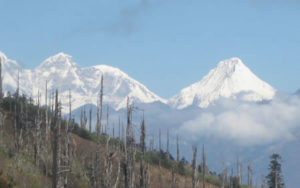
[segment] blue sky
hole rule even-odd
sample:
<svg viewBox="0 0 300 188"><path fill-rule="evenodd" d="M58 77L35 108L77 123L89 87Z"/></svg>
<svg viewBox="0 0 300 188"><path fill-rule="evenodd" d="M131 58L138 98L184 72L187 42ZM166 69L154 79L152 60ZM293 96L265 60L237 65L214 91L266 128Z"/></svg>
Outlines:
<svg viewBox="0 0 300 188"><path fill-rule="evenodd" d="M300 89L300 0L206 0L132 0L128 1L120 0L96 0L92 1L60 0L45 1L35 0L20 1L14 0L0 0L0 49L11 59L15 59L26 68L34 68L48 57L62 51L73 56L74 61L81 66L89 66L97 64L106 64L117 67L145 85L151 90L162 97L168 98L176 94L183 88L199 80L221 60L235 56L240 57L253 72L279 90L290 93Z"/></svg>

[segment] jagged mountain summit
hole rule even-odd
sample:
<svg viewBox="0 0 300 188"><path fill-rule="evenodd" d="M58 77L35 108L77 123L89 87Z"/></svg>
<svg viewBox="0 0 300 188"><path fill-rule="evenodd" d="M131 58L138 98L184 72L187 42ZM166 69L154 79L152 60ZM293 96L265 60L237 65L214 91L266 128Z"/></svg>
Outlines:
<svg viewBox="0 0 300 188"><path fill-rule="evenodd" d="M48 83L48 98L56 87L59 89L60 97L64 111L67 112L69 88L72 92L72 104L73 110L86 104L97 104L98 95L100 88L100 79L102 74L104 78L104 103L107 103L116 110L126 107L127 96L136 103L150 103L158 101L165 103L166 101L152 92L143 85L130 77L119 69L105 65L100 65L83 68L80 67L73 61L71 56L63 53L59 53L45 60L36 68L32 70L23 69L17 62L9 59L1 51L0 55L3 63L3 80L4 90L12 92L16 91L18 70L20 71L20 92L37 99L38 93L45 97L45 88L46 80ZM40 101L44 104L44 98Z"/></svg>
<svg viewBox="0 0 300 188"><path fill-rule="evenodd" d="M191 105L196 105L202 108L207 107L212 104L217 100L222 97L227 98L240 98L247 101L254 101L256 102L266 100L270 100L274 97L275 93L275 89L252 73L252 72L239 58L235 57L230 59L226 60L220 62L217 67L209 72L202 80L187 87L181 90L179 94L171 98L168 102L168 104L175 108L180 109L186 108Z"/></svg>

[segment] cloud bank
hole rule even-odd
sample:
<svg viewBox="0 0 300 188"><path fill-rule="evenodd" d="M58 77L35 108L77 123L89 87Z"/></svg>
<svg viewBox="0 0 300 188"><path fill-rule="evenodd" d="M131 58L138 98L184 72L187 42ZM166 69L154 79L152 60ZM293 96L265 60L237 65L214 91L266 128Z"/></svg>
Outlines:
<svg viewBox="0 0 300 188"><path fill-rule="evenodd" d="M236 100L229 100L223 99L217 104L214 107L207 109L192 120L187 121L182 124L179 129L179 132L190 135L190 139L196 140L204 137L209 138L216 138L224 140L231 141L236 144L244 146L263 145L270 144L276 142L289 141L295 139L296 135L295 131L300 128L300 98L295 96L287 98L278 98L278 97L271 102L262 104L248 103Z"/></svg>

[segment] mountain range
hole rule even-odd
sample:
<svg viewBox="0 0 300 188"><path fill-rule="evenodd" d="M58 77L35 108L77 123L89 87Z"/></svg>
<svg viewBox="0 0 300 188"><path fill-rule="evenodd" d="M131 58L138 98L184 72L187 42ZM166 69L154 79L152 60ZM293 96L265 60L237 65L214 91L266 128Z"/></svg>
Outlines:
<svg viewBox="0 0 300 188"><path fill-rule="evenodd" d="M201 108L205 108L213 104L220 98L238 98L244 100L258 102L258 101L271 100L277 91L271 86L257 77L240 59L236 57L222 61L201 80L183 89L176 95L169 99L164 99L152 92L145 86L132 78L117 68L106 65L99 65L88 67L80 67L72 60L72 56L64 53L59 53L44 60L39 66L32 70L22 68L17 62L6 57L4 53L0 52L0 56L3 67L3 79L4 91L14 92L17 87L18 73L19 71L20 92L32 97L33 99L37 99L38 95L45 96L46 84L50 92L57 88L59 89L63 109L67 109L69 88L72 93L72 105L74 109L78 108L86 104L92 104L97 105L97 98L100 87L100 79L102 74L104 78L104 103L108 104L115 110L119 110L125 107L127 98L130 98L135 103L148 103L159 102L170 106L176 109L182 109L191 106L197 106ZM48 98L52 94L48 93ZM42 99L42 103L46 102Z"/></svg>
<svg viewBox="0 0 300 188"><path fill-rule="evenodd" d="M49 92L47 96L51 96L51 91L57 88L60 94L60 98L63 108L67 110L69 88L72 93L72 106L75 109L86 104L97 104L97 98L100 87L100 79L103 74L104 80L104 102L107 103L116 110L126 107L126 98L128 97L136 103L149 103L157 101L164 103L167 102L155 94L138 82L117 68L105 65L100 65L89 67L81 68L73 61L71 56L63 53L59 53L45 60L36 68L32 70L23 69L16 61L8 59L3 53L0 54L3 64L3 81L4 91L14 92L17 88L18 72L19 71L20 92L32 97L33 99L37 99L38 93L42 96L45 96L46 86L46 81Z"/></svg>
<svg viewBox="0 0 300 188"><path fill-rule="evenodd" d="M171 153L174 153L176 133L182 141L181 153L189 160L192 155L190 145L205 144L207 150L208 166L215 170L221 171L220 166L216 161L226 160L229 168L235 168L236 155L240 155L244 162L252 162L256 175L256 182L260 181L261 175L265 175L267 170L268 156L273 152L281 153L285 161L283 169L288 187L298 187L300 181L297 176L300 164L298 159L299 153L294 149L300 147L300 129L292 126L293 140L288 142L280 137L277 141L265 144L249 146L239 145L239 141L223 139L230 136L224 129L232 129L234 138L239 135L241 130L244 134L262 128L268 124L267 128L278 129L282 134L285 127L289 127L294 116L298 117L295 112L300 104L299 97L295 96L296 100L292 97L290 102L286 101L288 97L282 97L283 102L278 103L277 97L281 93L255 75L240 59L236 57L221 61L205 76L199 81L183 89L177 94L169 99L164 99L152 92L145 86L118 69L107 65L99 65L88 67L81 67L74 62L71 56L64 53L59 53L46 59L37 67L31 70L25 69L14 60L8 58L4 53L0 52L4 92L14 93L17 87L18 73L19 71L20 92L37 100L39 92L42 98L41 102L44 103L46 80L48 88L48 98L51 98L54 89L58 88L64 112L67 112L69 88L72 92L72 101L73 115L78 123L82 108L92 109L93 119L92 125L95 125L97 100L100 87L100 79L103 74L104 81L104 103L111 107L109 116L111 124L115 126L121 116L121 121L126 118L126 101L128 96L140 109L145 111L145 119L147 123L147 138L156 137L160 128L165 135L166 129L170 130L170 145ZM234 127L226 127L220 131L221 137L211 132L205 136L205 132L209 126L215 131L224 126L228 121L238 125ZM238 105L221 106L227 100L231 102L235 100L238 101ZM135 122L140 121L141 114L137 111L134 115ZM266 134L253 136L256 139L270 136ZM282 126L276 127L277 118ZM162 137L163 147L167 137ZM222 121L220 126L216 126L221 117ZM190 132L187 136L184 132L183 128ZM238 114L240 110L246 114ZM225 112L218 116L219 111ZM257 107L252 110L252 104ZM261 119L257 114L262 114ZM299 91L294 95L300 95ZM246 102L240 104L240 100ZM105 107L102 113L106 113ZM295 123L300 121L296 118ZM208 124L213 121L217 123ZM199 136L201 131L203 136ZM269 103L262 102L267 100Z"/></svg>

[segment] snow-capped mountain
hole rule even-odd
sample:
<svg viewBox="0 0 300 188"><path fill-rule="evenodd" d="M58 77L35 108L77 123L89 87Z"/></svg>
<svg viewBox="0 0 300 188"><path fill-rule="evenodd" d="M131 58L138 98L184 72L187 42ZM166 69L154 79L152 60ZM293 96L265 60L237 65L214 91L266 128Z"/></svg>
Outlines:
<svg viewBox="0 0 300 188"><path fill-rule="evenodd" d="M46 102L44 101L46 80L48 85L48 98L51 97L51 93L57 88L59 89L60 97L65 112L66 112L68 103L68 93L70 88L72 95L72 103L73 109L80 107L86 104L97 104L97 99L100 88L100 79L102 74L104 78L104 102L109 104L116 110L126 107L127 96L136 103L150 103L158 101L162 103L167 103L174 108L182 109L191 105L195 105L204 108L212 104L221 97L230 98L240 98L249 101L256 101L271 100L275 94L275 89L260 79L248 69L239 58L233 58L220 62L216 68L212 70L200 81L184 89L177 95L167 101L161 98L152 92L143 85L126 74L117 68L105 65L99 65L81 68L73 61L71 56L63 53L59 53L46 59L36 68L32 70L23 69L16 61L9 59L0 51L0 56L3 69L3 81L4 91L14 92L17 86L18 70L20 79L20 92L37 99L38 93L42 96L42 104Z"/></svg>
<svg viewBox="0 0 300 188"><path fill-rule="evenodd" d="M202 108L208 107L209 105L214 103L217 100L222 97L227 98L240 98L247 101L256 101L271 100L274 96L276 91L270 85L263 81L254 74L251 71L239 58L234 57L230 59L226 60L220 62L217 67L209 72L202 80L187 87L181 90L179 94L171 98L168 102L171 106L178 109L182 109L191 105L196 105Z"/></svg>
<svg viewBox="0 0 300 188"><path fill-rule="evenodd" d="M159 97L137 81L133 79L119 69L105 65L100 65L84 68L79 67L73 60L71 56L63 53L59 53L43 61L38 67L33 70L29 70L23 69L16 61L8 59L1 51L0 56L2 60L3 68L3 78L4 91L8 91L15 92L17 85L18 69L20 72L20 92L32 97L36 99L39 92L42 97L42 103L44 103L45 90L46 80L48 87L48 97L50 97L54 89L59 88L60 98L65 112L67 109L69 88L72 93L72 107L74 109L86 104L97 104L97 99L100 88L100 79L102 74L104 78L104 102L109 104L116 110L126 107L127 96L136 103L151 103L157 101L164 103L167 101Z"/></svg>

